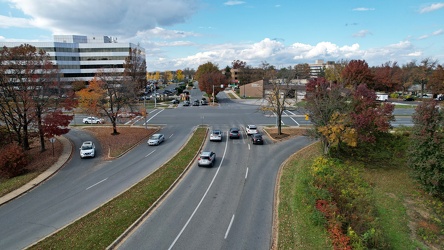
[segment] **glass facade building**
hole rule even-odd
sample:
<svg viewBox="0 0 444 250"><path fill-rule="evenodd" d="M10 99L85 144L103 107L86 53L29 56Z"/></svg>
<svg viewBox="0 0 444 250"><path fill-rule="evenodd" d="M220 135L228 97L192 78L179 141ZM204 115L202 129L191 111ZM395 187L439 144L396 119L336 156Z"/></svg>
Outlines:
<svg viewBox="0 0 444 250"><path fill-rule="evenodd" d="M130 43L119 43L115 38L108 36L91 36L69 35L54 35L54 42L0 42L0 47L16 47L24 44L28 44L45 51L50 57L54 65L56 65L60 71L60 81L66 82L83 81L87 82L92 79L99 70L105 73L117 73L123 76L125 59L130 56L132 50L137 49L141 51L140 56L142 61L146 61L145 54L145 49L137 45Z"/></svg>

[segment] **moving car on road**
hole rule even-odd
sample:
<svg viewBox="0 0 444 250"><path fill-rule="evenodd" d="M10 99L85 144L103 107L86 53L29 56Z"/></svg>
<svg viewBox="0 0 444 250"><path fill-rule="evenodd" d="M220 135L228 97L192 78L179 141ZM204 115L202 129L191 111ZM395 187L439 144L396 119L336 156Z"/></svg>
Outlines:
<svg viewBox="0 0 444 250"><path fill-rule="evenodd" d="M210 141L222 141L222 132L219 130L213 130L210 135Z"/></svg>
<svg viewBox="0 0 444 250"><path fill-rule="evenodd" d="M147 144L151 146L154 145L158 145L164 141L165 140L165 136L162 134L153 134L149 139L147 143L149 143Z"/></svg>
<svg viewBox="0 0 444 250"><path fill-rule="evenodd" d="M205 151L203 152L202 152L198 160L198 166L209 166L213 167L215 162L216 156L216 155L214 152L210 151Z"/></svg>
<svg viewBox="0 0 444 250"><path fill-rule="evenodd" d="M229 133L229 138L231 139L235 139L233 138L239 139L240 137L240 133L238 128L230 128Z"/></svg>
<svg viewBox="0 0 444 250"><path fill-rule="evenodd" d="M257 126L255 125L247 125L246 130L246 134L249 135L255 134L258 133L257 128Z"/></svg>
<svg viewBox="0 0 444 250"><path fill-rule="evenodd" d="M252 144L259 144L263 145L264 142L263 139L262 135L258 133L257 133L255 134L254 134L250 137L252 137Z"/></svg>
<svg viewBox="0 0 444 250"><path fill-rule="evenodd" d="M85 117L87 118L83 118L83 123L86 124L99 124L103 123L104 120L96 117Z"/></svg>
<svg viewBox="0 0 444 250"><path fill-rule="evenodd" d="M95 157L95 146L93 142L91 141L86 141L84 142L83 142L80 148L80 157L82 158L91 157L91 158Z"/></svg>

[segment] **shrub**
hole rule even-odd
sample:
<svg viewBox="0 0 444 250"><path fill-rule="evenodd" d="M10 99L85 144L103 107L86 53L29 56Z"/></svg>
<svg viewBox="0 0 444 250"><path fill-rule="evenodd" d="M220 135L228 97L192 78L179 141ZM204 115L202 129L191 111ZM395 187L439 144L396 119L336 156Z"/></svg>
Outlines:
<svg viewBox="0 0 444 250"><path fill-rule="evenodd" d="M312 193L315 195L322 195L322 197L318 196L314 205L317 211L321 212L325 217L327 223L326 227L329 233L335 248L349 249L352 245L354 249L367 248L375 248L380 249L389 247L377 223L377 212L372 194L372 190L370 186L362 180L359 169L348 164L342 164L339 160L324 157L320 157L314 161L311 168L311 172L314 179ZM319 189L326 191L329 197L324 192L320 192Z"/></svg>
<svg viewBox="0 0 444 250"><path fill-rule="evenodd" d="M15 143L13 143L6 146L0 150L0 176L4 178L11 178L25 173L27 164L27 159L26 155L21 147Z"/></svg>

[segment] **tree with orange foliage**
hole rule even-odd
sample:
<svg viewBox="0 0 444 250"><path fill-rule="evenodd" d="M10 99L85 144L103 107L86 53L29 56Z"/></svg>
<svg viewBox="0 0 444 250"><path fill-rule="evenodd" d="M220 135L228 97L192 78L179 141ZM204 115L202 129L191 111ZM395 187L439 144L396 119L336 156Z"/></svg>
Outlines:
<svg viewBox="0 0 444 250"><path fill-rule="evenodd" d="M100 81L97 77L94 77L89 83L88 87L80 90L81 91L76 92L78 99L78 104L81 109L85 113L96 115L100 114L100 107L99 107L101 99L105 98L105 91L103 88L104 83Z"/></svg>

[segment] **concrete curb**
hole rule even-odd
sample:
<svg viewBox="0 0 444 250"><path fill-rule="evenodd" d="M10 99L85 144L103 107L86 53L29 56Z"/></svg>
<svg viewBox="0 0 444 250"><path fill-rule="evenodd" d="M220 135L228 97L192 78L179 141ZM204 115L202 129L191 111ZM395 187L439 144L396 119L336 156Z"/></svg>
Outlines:
<svg viewBox="0 0 444 250"><path fill-rule="evenodd" d="M31 181L19 188L1 197L0 198L0 206L14 199L31 190L37 186L41 183L49 178L57 172L60 168L64 166L66 162L70 159L73 151L73 147L70 141L66 137L60 136L56 138L62 143L63 147L63 151L61 155L55 164L54 164L49 168Z"/></svg>

